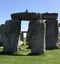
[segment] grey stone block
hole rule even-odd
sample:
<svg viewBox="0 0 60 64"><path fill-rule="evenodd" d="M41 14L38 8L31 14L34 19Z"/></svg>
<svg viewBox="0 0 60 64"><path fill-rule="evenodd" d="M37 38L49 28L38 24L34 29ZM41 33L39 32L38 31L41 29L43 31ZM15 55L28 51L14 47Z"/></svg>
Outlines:
<svg viewBox="0 0 60 64"><path fill-rule="evenodd" d="M42 19L46 20L49 19L57 19L58 17L58 13L41 13L43 14L39 13L29 12L22 12L20 13L15 13L11 14L11 18L14 20L17 20L15 19L20 20L34 20L39 19L37 20Z"/></svg>
<svg viewBox="0 0 60 64"><path fill-rule="evenodd" d="M23 38L23 33L21 31L20 36L20 40L23 41L24 37Z"/></svg>
<svg viewBox="0 0 60 64"><path fill-rule="evenodd" d="M45 28L47 27L45 26L44 22L41 22L40 20L34 20L34 21L30 21L29 25L31 25L29 26L29 32L28 33L29 33L29 36L28 36L28 43L31 49L31 51L33 54L41 54L44 53L45 50ZM29 33L30 32L30 33ZM30 38L30 39L29 39Z"/></svg>
<svg viewBox="0 0 60 64"><path fill-rule="evenodd" d="M42 16L43 19L46 20L50 19L51 21L51 19L56 20L58 17L58 13L43 13Z"/></svg>
<svg viewBox="0 0 60 64"><path fill-rule="evenodd" d="M59 47L57 46L58 44L58 21L56 20L47 20L46 23L46 49L54 49Z"/></svg>
<svg viewBox="0 0 60 64"><path fill-rule="evenodd" d="M18 20L27 20L36 19L36 13L32 13L20 12L22 13L17 13L11 14L11 18L15 20L17 19Z"/></svg>
<svg viewBox="0 0 60 64"><path fill-rule="evenodd" d="M4 48L3 47L3 52L9 52L7 53L12 52L16 52L17 50L18 41L20 32L21 27L20 26L20 21L14 20L10 20L6 21L6 22L3 28L3 40L4 40L3 44Z"/></svg>
<svg viewBox="0 0 60 64"><path fill-rule="evenodd" d="M0 27L0 46L3 46L3 42L2 33L2 29L4 25L3 23Z"/></svg>

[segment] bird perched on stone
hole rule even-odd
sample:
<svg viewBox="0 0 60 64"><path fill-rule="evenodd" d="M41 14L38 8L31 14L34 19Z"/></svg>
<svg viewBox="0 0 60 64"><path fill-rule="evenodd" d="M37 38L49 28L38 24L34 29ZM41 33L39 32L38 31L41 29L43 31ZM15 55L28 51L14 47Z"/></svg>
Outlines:
<svg viewBox="0 0 60 64"><path fill-rule="evenodd" d="M27 8L26 10L26 14L28 12Z"/></svg>

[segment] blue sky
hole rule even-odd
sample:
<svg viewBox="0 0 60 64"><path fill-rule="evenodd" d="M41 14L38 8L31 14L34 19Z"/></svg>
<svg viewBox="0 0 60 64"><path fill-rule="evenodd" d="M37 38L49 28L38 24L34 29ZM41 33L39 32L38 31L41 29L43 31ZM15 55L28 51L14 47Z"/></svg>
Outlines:
<svg viewBox="0 0 60 64"><path fill-rule="evenodd" d="M7 20L11 19L10 14L13 13L22 12L26 11L27 8L29 12L35 12L39 13L37 12L42 13L47 12L51 13L55 12L58 13L58 19L60 23L60 0L0 0L0 24L4 24L6 20ZM21 22L23 23L22 28L23 26L22 30L27 30L27 27L28 23L26 22Z"/></svg>

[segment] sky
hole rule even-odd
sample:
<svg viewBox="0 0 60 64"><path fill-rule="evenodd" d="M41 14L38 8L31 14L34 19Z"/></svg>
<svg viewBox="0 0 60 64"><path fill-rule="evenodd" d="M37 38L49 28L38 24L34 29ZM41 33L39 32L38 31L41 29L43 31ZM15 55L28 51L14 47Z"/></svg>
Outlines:
<svg viewBox="0 0 60 64"><path fill-rule="evenodd" d="M10 20L11 18L11 16L9 16L13 13L24 12L26 11L26 9L30 12L43 13L47 12L52 13L56 13L54 12L58 13L58 22L60 22L60 0L0 0L0 24L4 24L6 20ZM25 22L22 22L22 31L25 30L27 30L28 26L28 22L27 21L23 21Z"/></svg>

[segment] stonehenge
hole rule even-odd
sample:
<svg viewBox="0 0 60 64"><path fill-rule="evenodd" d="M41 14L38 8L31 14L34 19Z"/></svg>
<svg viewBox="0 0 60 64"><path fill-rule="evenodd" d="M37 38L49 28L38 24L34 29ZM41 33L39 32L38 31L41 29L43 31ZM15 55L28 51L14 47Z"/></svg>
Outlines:
<svg viewBox="0 0 60 64"><path fill-rule="evenodd" d="M33 54L41 54L45 53L45 49L53 49L58 48L57 44L58 46L58 22L57 17L58 19L58 14L56 13L41 13L43 14L39 13L31 12L25 11L27 12L15 13L11 14L11 20L7 20L1 30L1 27L0 30L0 35L2 30L3 45L3 52L9 52L7 53L12 52L16 52L18 48L17 48L19 36L20 38L20 40L23 41L23 32L21 32L21 20L25 20L30 21L29 23L27 35L26 41L28 42L28 46L30 47L32 55ZM1 42L1 37L0 40Z"/></svg>

